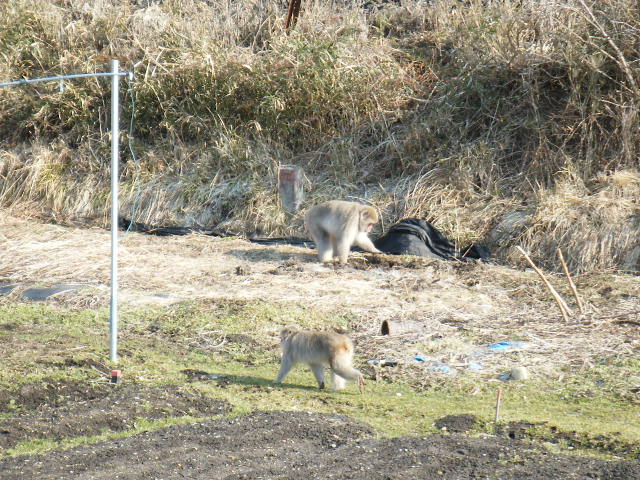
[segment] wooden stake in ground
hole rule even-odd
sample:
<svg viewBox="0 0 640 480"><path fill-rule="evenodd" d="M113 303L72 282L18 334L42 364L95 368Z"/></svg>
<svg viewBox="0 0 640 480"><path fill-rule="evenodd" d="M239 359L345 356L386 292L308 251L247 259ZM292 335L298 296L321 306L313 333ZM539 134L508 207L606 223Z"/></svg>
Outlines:
<svg viewBox="0 0 640 480"><path fill-rule="evenodd" d="M568 280L571 289L573 293L577 303L579 309L581 314L584 314L584 306L582 301L578 294L577 289L571 277L567 266L560 248L558 248L557 251L560 260L565 274Z"/></svg>
<svg viewBox="0 0 640 480"><path fill-rule="evenodd" d="M291 27L292 29L295 25L299 16L301 5L301 0L289 0L288 10L285 22L285 30L288 32Z"/></svg>
<svg viewBox="0 0 640 480"><path fill-rule="evenodd" d="M497 423L499 420L501 397L502 399L502 390L498 389L496 401L495 412L495 422Z"/></svg>
<svg viewBox="0 0 640 480"><path fill-rule="evenodd" d="M569 315L573 315L573 313L566 303L555 289L549 282L546 278L543 273L534 263L528 255L520 246L516 246L516 249L522 253L525 258L532 267L540 277L543 281L546 286L551 293L559 307L566 323L569 319Z"/></svg>

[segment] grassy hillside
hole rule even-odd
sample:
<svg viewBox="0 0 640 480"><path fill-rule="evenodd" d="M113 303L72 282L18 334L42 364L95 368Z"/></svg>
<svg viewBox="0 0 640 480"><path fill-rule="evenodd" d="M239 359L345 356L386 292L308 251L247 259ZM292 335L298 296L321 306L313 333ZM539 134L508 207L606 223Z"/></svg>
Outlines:
<svg viewBox="0 0 640 480"><path fill-rule="evenodd" d="M107 71L111 57L136 75L134 82L123 81L122 216L149 223L215 226L232 231L271 234L302 233L300 217L288 218L279 210L275 175L279 164L303 165L307 176L305 206L328 198L362 199L380 208L386 225L408 214L426 217L458 243L484 239L503 260L521 261L512 248L517 243L531 250L535 261L553 269L557 264L554 251L560 246L574 271L634 267L640 229L639 105L640 101L640 8L635 0L524 0L403 2L364 6L359 2L303 2L303 15L290 35L282 29L287 4L272 0L201 0L127 1L17 0L0 4L0 81L79 72ZM0 205L22 212L65 220L107 221L109 194L109 88L107 80L68 80L62 93L57 82L0 89ZM505 217L512 219L516 211L521 227L505 227L505 235L488 235Z"/></svg>

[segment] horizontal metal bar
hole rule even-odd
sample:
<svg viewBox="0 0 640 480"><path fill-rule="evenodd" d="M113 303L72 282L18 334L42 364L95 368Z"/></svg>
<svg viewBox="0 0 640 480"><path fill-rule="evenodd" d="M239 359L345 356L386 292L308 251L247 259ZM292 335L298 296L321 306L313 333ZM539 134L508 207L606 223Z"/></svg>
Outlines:
<svg viewBox="0 0 640 480"><path fill-rule="evenodd" d="M72 74L57 76L37 78L35 79L22 79L10 82L0 83L0 87L19 85L50 81L57 81L75 78L98 77L103 77L116 75L121 76L128 76L130 80L133 78L133 72L119 72L115 73L109 72L102 72L100 73L92 73Z"/></svg>

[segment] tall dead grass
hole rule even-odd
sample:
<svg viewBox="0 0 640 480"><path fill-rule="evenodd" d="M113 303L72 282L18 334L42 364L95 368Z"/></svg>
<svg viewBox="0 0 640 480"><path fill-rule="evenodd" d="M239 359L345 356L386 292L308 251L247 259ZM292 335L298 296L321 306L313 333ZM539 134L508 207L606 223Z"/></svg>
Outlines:
<svg viewBox="0 0 640 480"><path fill-rule="evenodd" d="M129 144L122 150L122 215L143 222L223 227L235 232L301 233L301 218L291 219L279 210L275 180L278 164L297 163L306 168L308 204L327 198L354 198L380 207L386 225L402 216L416 215L430 219L455 241L483 240L506 213L518 209L534 212L522 232L496 247L499 258L513 259L511 248L516 242L531 250L534 258L553 269L555 248L561 247L574 271L621 267L638 243L640 209L636 179L639 171L639 100L640 8L634 0L407 1L378 9L347 3L308 2L294 31L283 32L284 2L272 0L167 0L163 2L99 0L18 0L0 5L0 75L4 80L105 69L109 58L118 57L123 67L136 72L136 79L124 93L123 115ZM59 220L83 218L106 223L108 210L109 89L102 80L67 81L62 93L55 84L0 89L0 205L36 207Z"/></svg>

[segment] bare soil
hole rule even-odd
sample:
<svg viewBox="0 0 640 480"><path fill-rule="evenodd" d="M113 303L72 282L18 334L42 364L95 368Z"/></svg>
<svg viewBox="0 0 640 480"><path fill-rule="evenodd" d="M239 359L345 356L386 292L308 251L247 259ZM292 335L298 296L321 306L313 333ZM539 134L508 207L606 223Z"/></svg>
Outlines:
<svg viewBox="0 0 640 480"><path fill-rule="evenodd" d="M420 323L419 342L458 339L440 351L441 358L467 359L482 345L501 340L505 328L518 329L531 345L520 357L534 375L553 374L557 361L580 366L606 351L632 355L638 354L636 278L611 275L604 281L586 276L576 279L579 288L588 298L589 312L563 325L555 305L535 274L497 265L447 263L443 261L354 254L348 267L338 268L316 264L312 250L288 246L261 246L242 239L223 239L197 235L163 238L130 233L121 235L121 302L130 304L169 303L187 299L252 299L305 305L334 312L345 311L356 317L353 334L371 358L395 357L400 364L409 364L415 343L384 341L378 334L382 320ZM502 435L473 438L464 434L474 427L473 416L446 417L436 422L443 435L378 439L370 426L346 417L298 412L256 412L250 415L170 426L162 429L38 455L0 457L1 479L124 479L217 478L232 479L287 478L421 479L428 478L463 479L477 478L640 479L640 461L614 461L552 454L507 428ZM131 383L117 385L98 383L91 385L53 380L15 390L0 388L0 450L12 448L24 441L52 438L59 441L129 429L142 419L188 416L202 418L228 413L228 405L194 393L187 384L159 389ZM109 237L106 231L41 224L5 216L0 219L0 283L13 286L0 297L3 302L26 301L21 293L34 286L83 285L87 288L63 290L46 300L80 308L108 305ZM510 365L501 356L484 359L485 374L498 374ZM2 341L3 355L19 355L21 346ZM567 299L571 298L560 277L550 277ZM463 333L472 328L476 334L471 345ZM197 381L201 372L185 372L186 376ZM2 322L6 331L13 328L10 321ZM639 393L627 386L630 397Z"/></svg>
<svg viewBox="0 0 640 480"><path fill-rule="evenodd" d="M104 431L117 432L133 428L138 418L155 419L186 415L201 417L227 413L229 409L225 403L182 391L176 386L170 385L152 388L133 385L119 385L107 383L88 385L84 383L54 381L36 385L28 384L22 387L17 394L9 390L0 390L0 413L9 413L12 405L19 405L24 412L0 421L0 449L10 449L27 440L50 439L58 441L71 439L75 437L97 435Z"/></svg>
<svg viewBox="0 0 640 480"><path fill-rule="evenodd" d="M371 427L350 418L336 415L276 411L175 426L126 438L79 447L64 451L26 457L6 458L0 461L2 479L55 479L64 478L87 479L139 479L143 478L238 479L276 478L299 479L319 478L372 479L419 479L432 478L455 479L488 478L513 479L540 478L575 479L640 479L640 464L636 462L611 462L595 459L550 454L542 449L525 442L495 437L471 438L460 435L433 435L421 438L401 437L390 439L376 439Z"/></svg>

